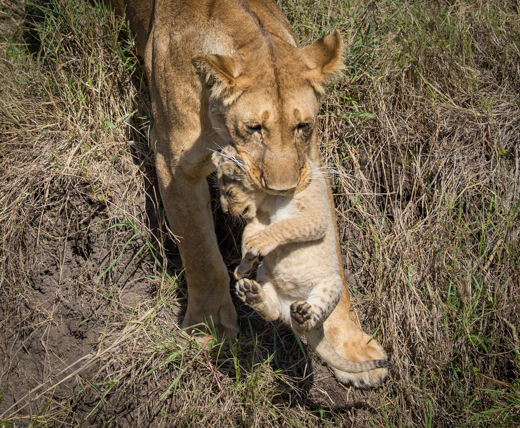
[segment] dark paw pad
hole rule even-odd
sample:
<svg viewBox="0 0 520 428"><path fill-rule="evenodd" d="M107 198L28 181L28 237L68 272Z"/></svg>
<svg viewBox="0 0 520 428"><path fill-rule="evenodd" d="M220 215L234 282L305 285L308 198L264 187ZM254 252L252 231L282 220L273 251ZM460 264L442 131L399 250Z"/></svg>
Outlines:
<svg viewBox="0 0 520 428"><path fill-rule="evenodd" d="M290 310L290 314L293 319L300 324L303 324L309 320L310 320L313 314L312 308L310 304L306 302L300 302L298 301L291 304Z"/></svg>
<svg viewBox="0 0 520 428"><path fill-rule="evenodd" d="M259 301L261 297L259 293L260 288L258 284L254 281L246 279L241 279L237 284L237 290L239 297L243 299L247 303L251 304Z"/></svg>

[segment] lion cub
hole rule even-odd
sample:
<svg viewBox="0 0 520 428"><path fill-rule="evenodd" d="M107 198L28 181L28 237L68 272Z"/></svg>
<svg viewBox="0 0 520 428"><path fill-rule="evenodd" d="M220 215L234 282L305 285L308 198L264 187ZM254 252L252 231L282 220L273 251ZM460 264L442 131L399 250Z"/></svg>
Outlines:
<svg viewBox="0 0 520 428"><path fill-rule="evenodd" d="M312 165L311 181L308 187L298 193L286 196L268 194L255 187L244 174L240 160L231 147L222 152L214 153L212 159L217 168L217 178L221 193L221 203L223 210L243 217L248 220L242 239L242 261L235 271L237 296L267 321L273 321L279 318L298 334L305 336L309 344L326 363L338 370L355 373L391 366L387 360L377 360L358 362L346 360L335 351L324 335L323 323L335 308L341 296L343 285L339 271L341 267L336 250L334 225L327 199L328 180L316 165ZM254 268L260 255L265 257L258 268L256 281L246 278Z"/></svg>

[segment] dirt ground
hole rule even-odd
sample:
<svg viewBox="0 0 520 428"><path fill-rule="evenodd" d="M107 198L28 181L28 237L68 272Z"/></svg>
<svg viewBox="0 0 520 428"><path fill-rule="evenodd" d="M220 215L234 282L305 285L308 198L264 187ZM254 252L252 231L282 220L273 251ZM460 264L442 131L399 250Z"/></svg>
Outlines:
<svg viewBox="0 0 520 428"><path fill-rule="evenodd" d="M94 392L83 393L84 379L95 378L102 365L101 360L84 367L100 348L100 344L107 335L117 336L125 327L125 320L136 317L153 307L157 297L156 284L149 278L154 269L154 261L150 254L138 254L145 244L142 238L133 239L120 254L116 253L102 230L103 212L96 212L78 228L79 222L72 222L61 209L47 213L33 224L27 223L24 228L36 232L26 237L27 265L27 284L23 293L23 303L2 306L2 327L0 331L0 375L3 391L2 409L26 406L22 413L28 415L37 415L49 400L68 401L77 394L82 395L73 409L79 421L95 409L99 398ZM294 376L293 382L298 385L305 405L315 409L332 407L347 410L356 406L367 407L364 403L352 403L344 396L345 389L335 381L333 375L313 357L307 361L296 361L296 367L286 371ZM118 415L118 421L114 426L135 426L139 418L138 403L130 404L120 396L112 399L103 411ZM289 329L279 324L280 336L285 344L281 358L293 360L292 352L297 345ZM266 331L266 323L259 319L241 323L241 329L255 336ZM147 399L153 386L142 385L136 399ZM131 232L118 233L118 240L123 243L131 238ZM168 314L177 325L180 314L180 307ZM97 417L88 426L105 426ZM70 206L79 206L84 201L71 199ZM109 308L103 301L111 293ZM78 376L70 376L77 368L82 368ZM242 312L253 315L247 308L241 307ZM172 275L178 274L180 270L173 270ZM117 290L110 285L117 282ZM50 393L39 395L49 389ZM155 426L151 417L149 423Z"/></svg>
<svg viewBox="0 0 520 428"><path fill-rule="evenodd" d="M383 345L394 365L389 380L378 390L363 391L341 385L285 325L266 322L235 298L241 328L238 342L204 349L178 331L187 299L182 268L157 192L153 156L148 145L151 111L140 64L124 21L98 3L81 0L18 1L0 0L0 426L187 427L192 426L275 427L517 427L520 420L520 136L520 49L520 23L517 1L453 1L291 1L279 2L304 45L338 27L346 43L344 77L332 83L320 115L320 149L328 165L349 288L361 325ZM230 273L238 263L241 222L220 212L214 180L210 178L218 241Z"/></svg>
<svg viewBox="0 0 520 428"><path fill-rule="evenodd" d="M3 388L4 407L22 401L28 392L41 385L35 396L42 392L50 384L61 380L78 366L85 357L94 353L108 326L118 328L110 318L112 310L125 315L153 301L155 287L148 278L154 261L150 256L134 258L143 244L143 239L134 239L128 245L107 274L103 273L114 260L114 249L103 232L103 212L87 212L83 222L70 218L65 210L49 210L40 218L29 219L24 226L26 232L23 251L27 253L26 266L26 280L21 303L2 306L2 324L0 346L1 373ZM62 383L52 395L57 399L69 398L79 383L76 377ZM106 308L102 301L103 293L111 293L110 284L117 280L117 306ZM71 198L67 201L71 206L80 207L85 201L78 198ZM99 367L93 365L82 372L84 376L92 376ZM36 400L34 406L41 408L43 400Z"/></svg>

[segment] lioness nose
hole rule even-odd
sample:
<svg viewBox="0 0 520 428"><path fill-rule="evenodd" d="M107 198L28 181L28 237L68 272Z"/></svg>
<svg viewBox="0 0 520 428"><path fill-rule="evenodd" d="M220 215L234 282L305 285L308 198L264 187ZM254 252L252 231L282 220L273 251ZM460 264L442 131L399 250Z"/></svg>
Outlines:
<svg viewBox="0 0 520 428"><path fill-rule="evenodd" d="M299 173L297 172L291 174L286 171L278 174L272 174L267 176L262 177L262 185L267 189L276 192L288 192L294 190L297 186L299 179Z"/></svg>
<svg viewBox="0 0 520 428"><path fill-rule="evenodd" d="M297 152L294 150L284 150L276 151L268 150L263 161L262 178L262 184L264 188L276 192L284 192L294 190L298 184L300 177L299 165Z"/></svg>
<svg viewBox="0 0 520 428"><path fill-rule="evenodd" d="M267 189L276 192L286 192L293 191L296 187L296 185L288 187L286 186L275 186L269 185L271 186L267 186Z"/></svg>

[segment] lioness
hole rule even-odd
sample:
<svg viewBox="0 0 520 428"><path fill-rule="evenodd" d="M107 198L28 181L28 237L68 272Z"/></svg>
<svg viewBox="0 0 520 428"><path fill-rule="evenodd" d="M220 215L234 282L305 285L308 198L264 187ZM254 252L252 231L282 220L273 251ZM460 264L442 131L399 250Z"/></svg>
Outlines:
<svg viewBox="0 0 520 428"><path fill-rule="evenodd" d="M236 215L241 215L249 221L244 230L242 241L242 261L235 271L237 296L267 321L280 320L292 327L297 334L306 338L309 344L325 362L335 369L344 372L358 373L383 367L392 367L387 360L354 362L347 360L337 353L325 337L323 325L336 306L343 291L343 284L339 271L341 264L336 251L335 231L327 196L328 181L323 171L311 163L310 184L304 189L292 195L273 195L263 192L250 182L243 170L243 164L234 149L230 147L213 154L212 159L217 168L217 178L221 194L221 204L224 210ZM256 281L248 278L260 256L264 256L256 274Z"/></svg>
<svg viewBox="0 0 520 428"><path fill-rule="evenodd" d="M289 24L273 0L112 0L119 12L125 13L136 36L138 52L143 58L152 104L154 125L150 138L156 154L156 168L160 191L171 230L181 239L178 245L184 267L188 290L188 304L182 327L187 328L206 322L212 323L220 336L235 337L237 330L236 312L231 299L228 273L217 246L206 177L214 170L210 150L232 145L242 158L248 178L267 193L290 194L306 186L310 175L310 163L319 164L316 119L327 81L342 68L342 43L338 30L301 50ZM343 293L341 300L331 315L325 333L334 348L346 347L341 354L354 361L384 359L382 351L358 326L347 293ZM345 376L355 384L375 385L386 376L386 368ZM341 330L341 340L335 344L334 339ZM328 189L331 214L334 208Z"/></svg>

